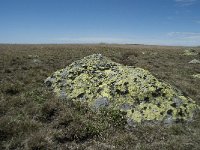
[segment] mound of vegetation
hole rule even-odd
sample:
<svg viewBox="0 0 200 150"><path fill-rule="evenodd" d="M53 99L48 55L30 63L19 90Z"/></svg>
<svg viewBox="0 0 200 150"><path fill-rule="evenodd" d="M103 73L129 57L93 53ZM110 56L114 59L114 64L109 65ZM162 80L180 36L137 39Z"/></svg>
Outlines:
<svg viewBox="0 0 200 150"><path fill-rule="evenodd" d="M146 70L129 66L124 66L114 62L100 54L94 54L74 62L65 68L57 71L51 76L47 78L45 82L47 86L51 87L58 96L73 101L79 101L85 103L93 110L98 110L104 108L112 110L119 110L125 114L127 121L129 125L134 125L138 123L149 121L165 123L170 123L191 120L195 111L199 108L198 107L193 100L182 95L183 94L168 84L160 81L154 77L151 73Z"/></svg>

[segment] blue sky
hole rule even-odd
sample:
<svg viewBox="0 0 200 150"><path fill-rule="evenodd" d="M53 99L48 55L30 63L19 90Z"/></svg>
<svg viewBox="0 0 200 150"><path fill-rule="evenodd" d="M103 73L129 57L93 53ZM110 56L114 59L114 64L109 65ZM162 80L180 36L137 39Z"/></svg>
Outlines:
<svg viewBox="0 0 200 150"><path fill-rule="evenodd" d="M0 43L99 43L103 42L108 43L128 43L149 44L172 45L200 45L200 0L0 0Z"/></svg>

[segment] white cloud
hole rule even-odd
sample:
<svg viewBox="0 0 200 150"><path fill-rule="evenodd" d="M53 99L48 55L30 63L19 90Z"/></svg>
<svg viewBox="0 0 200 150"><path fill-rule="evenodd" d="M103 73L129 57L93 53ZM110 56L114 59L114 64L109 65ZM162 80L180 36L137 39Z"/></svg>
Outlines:
<svg viewBox="0 0 200 150"><path fill-rule="evenodd" d="M189 6L194 4L199 0L174 0L177 4L179 6Z"/></svg>
<svg viewBox="0 0 200 150"><path fill-rule="evenodd" d="M184 43L184 45L200 45L200 32L171 32L167 34L171 40L172 40L179 42Z"/></svg>

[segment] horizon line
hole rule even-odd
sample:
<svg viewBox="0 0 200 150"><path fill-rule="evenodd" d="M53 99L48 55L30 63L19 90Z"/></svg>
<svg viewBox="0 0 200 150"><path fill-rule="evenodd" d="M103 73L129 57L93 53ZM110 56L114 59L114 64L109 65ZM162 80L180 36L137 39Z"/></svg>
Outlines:
<svg viewBox="0 0 200 150"><path fill-rule="evenodd" d="M13 43L9 42L11 43L6 43L6 42L4 43L0 43L0 45L133 45L138 46L136 45L151 46L169 46L170 48L170 46L174 47L172 46L183 47L200 47L200 45L178 45L162 44L147 44L131 43L109 43L105 42L91 43L18 43L20 42Z"/></svg>

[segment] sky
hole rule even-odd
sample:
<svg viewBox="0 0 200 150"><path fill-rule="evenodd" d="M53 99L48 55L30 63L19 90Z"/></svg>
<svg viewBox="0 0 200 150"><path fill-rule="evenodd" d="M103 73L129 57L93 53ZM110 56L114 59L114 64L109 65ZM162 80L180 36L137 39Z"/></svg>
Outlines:
<svg viewBox="0 0 200 150"><path fill-rule="evenodd" d="M196 46L200 45L200 0L0 0L0 43L24 44L51 43L108 43L131 44L169 45L173 45Z"/></svg>

